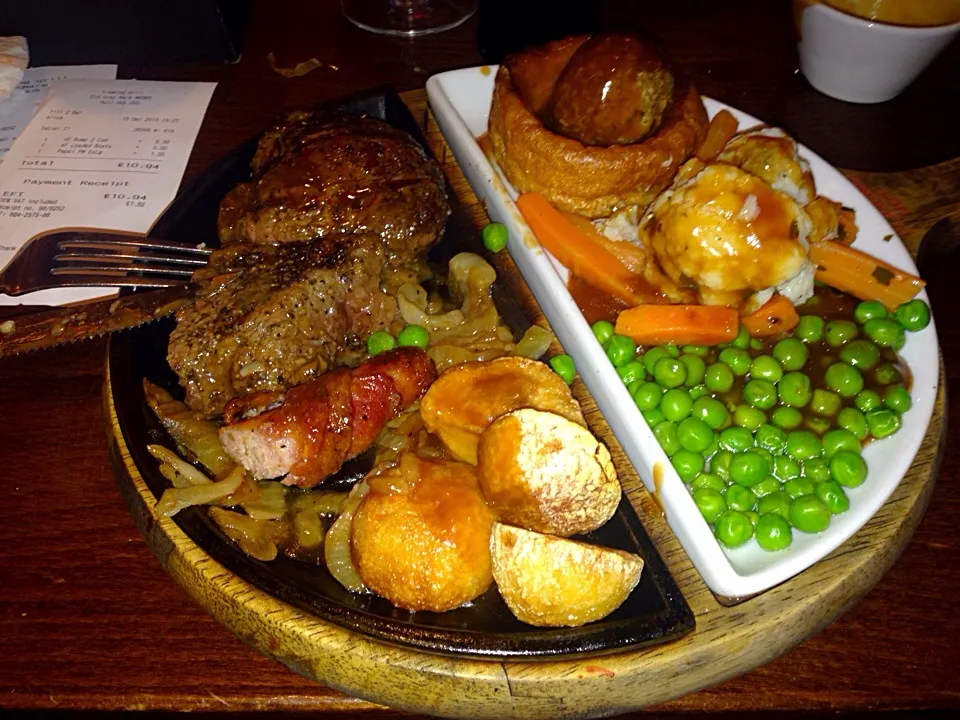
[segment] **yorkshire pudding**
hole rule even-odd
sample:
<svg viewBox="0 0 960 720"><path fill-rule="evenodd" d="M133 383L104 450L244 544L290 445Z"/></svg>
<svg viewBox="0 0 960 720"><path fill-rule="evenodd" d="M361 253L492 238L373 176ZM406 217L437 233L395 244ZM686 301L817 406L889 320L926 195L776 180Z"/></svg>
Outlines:
<svg viewBox="0 0 960 720"><path fill-rule="evenodd" d="M593 218L602 218L633 205L645 208L672 180L680 165L693 154L705 136L708 120L700 96L690 83L672 72L655 49L632 33L573 36L509 56L496 77L488 130L495 159L517 191L538 191L561 209Z"/></svg>

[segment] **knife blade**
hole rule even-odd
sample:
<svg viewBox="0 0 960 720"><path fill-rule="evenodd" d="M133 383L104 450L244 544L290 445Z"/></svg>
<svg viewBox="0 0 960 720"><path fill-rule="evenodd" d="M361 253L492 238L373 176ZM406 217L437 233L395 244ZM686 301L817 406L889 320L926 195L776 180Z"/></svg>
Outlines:
<svg viewBox="0 0 960 720"><path fill-rule="evenodd" d="M193 299L195 286L185 285L129 294L76 306L56 308L13 318L0 322L0 359L25 352L45 349L72 342L83 340L142 325L169 315Z"/></svg>

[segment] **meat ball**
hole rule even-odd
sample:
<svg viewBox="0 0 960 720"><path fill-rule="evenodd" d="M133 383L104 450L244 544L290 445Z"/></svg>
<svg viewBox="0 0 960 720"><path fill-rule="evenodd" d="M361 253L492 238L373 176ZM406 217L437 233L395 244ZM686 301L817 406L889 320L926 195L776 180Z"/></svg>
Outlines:
<svg viewBox="0 0 960 720"><path fill-rule="evenodd" d="M495 517L480 492L475 469L471 466L450 460L420 458L413 453L404 453L396 465L367 479L370 489L361 502L353 519L351 540L354 560L364 585L396 606L409 610L443 612L457 607L481 595L492 582L489 540Z"/></svg>
<svg viewBox="0 0 960 720"><path fill-rule="evenodd" d="M575 52L559 77L553 90L546 123L555 132L577 140L586 145L606 146L637 143L652 134L660 125L674 92L674 78L669 67L650 44L633 34L611 33L592 36Z"/></svg>

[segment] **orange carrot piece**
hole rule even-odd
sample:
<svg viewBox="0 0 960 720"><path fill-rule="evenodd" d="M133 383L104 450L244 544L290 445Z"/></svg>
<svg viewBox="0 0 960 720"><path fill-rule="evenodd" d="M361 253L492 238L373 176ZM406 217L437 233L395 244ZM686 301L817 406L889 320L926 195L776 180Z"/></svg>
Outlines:
<svg viewBox="0 0 960 720"><path fill-rule="evenodd" d="M764 337L776 335L786 332L794 328L799 323L799 315L791 302L784 296L775 294L771 299L753 313L741 318L741 322L745 326L752 337Z"/></svg>
<svg viewBox="0 0 960 720"><path fill-rule="evenodd" d="M588 218L562 211L560 212L579 230L592 241L604 247L620 261L628 270L638 275L642 273L647 261L647 253L642 245L625 240L615 240L607 237L599 232Z"/></svg>
<svg viewBox="0 0 960 720"><path fill-rule="evenodd" d="M738 128L738 120L728 111L723 109L714 116L710 123L704 140L695 156L705 164L714 161L735 134Z"/></svg>
<svg viewBox="0 0 960 720"><path fill-rule="evenodd" d="M614 332L630 337L639 345L655 345L667 343L705 345L714 345L734 339L739 331L739 317L736 309L720 306L690 305L641 305L622 311L617 318Z"/></svg>
<svg viewBox="0 0 960 720"><path fill-rule="evenodd" d="M527 223L542 246L573 274L599 289L634 305L642 303L644 299L642 278L628 268L602 244L582 232L540 194L531 192L522 194L516 203Z"/></svg>
<svg viewBox="0 0 960 720"><path fill-rule="evenodd" d="M819 281L863 300L878 300L889 310L893 310L901 304L913 298L926 284L921 278L903 271L866 253L838 242L825 241L811 244L808 253L809 259L817 268L815 277Z"/></svg>

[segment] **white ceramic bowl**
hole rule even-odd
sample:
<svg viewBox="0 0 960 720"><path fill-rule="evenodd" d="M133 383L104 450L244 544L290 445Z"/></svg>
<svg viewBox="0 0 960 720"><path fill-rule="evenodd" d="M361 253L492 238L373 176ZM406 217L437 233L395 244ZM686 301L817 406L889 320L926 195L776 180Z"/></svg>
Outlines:
<svg viewBox="0 0 960 720"><path fill-rule="evenodd" d="M484 66L442 73L427 79L427 94L437 122L464 173L492 220L506 224L509 235L507 247L566 351L572 356L580 375L648 490L659 497L668 523L709 587L718 595L734 598L748 596L779 584L823 558L860 529L886 501L909 468L925 434L932 412L938 385L939 353L934 323L919 333L911 333L901 353L913 372L912 407L904 417L904 425L894 437L870 443L864 452L869 474L866 483L848 492L852 507L845 513L834 517L826 531L817 535L796 533L790 548L777 552L764 552L754 541L732 551L721 547L649 428L568 291L566 269L541 248L513 202L518 194L481 149L477 139L486 132L496 67ZM859 233L856 246L900 268L916 273L914 262L890 225L847 178L802 145L799 152L809 161L819 192L856 210ZM755 118L729 107L743 129L760 123ZM706 109L711 116L726 105L705 98ZM663 479L658 485L654 480L656 466Z"/></svg>
<svg viewBox="0 0 960 720"><path fill-rule="evenodd" d="M799 34L798 46L801 70L812 86L828 96L853 103L877 103L891 99L904 90L921 72L960 33L960 23L929 27L900 26L867 20L843 12L823 4L794 0Z"/></svg>

